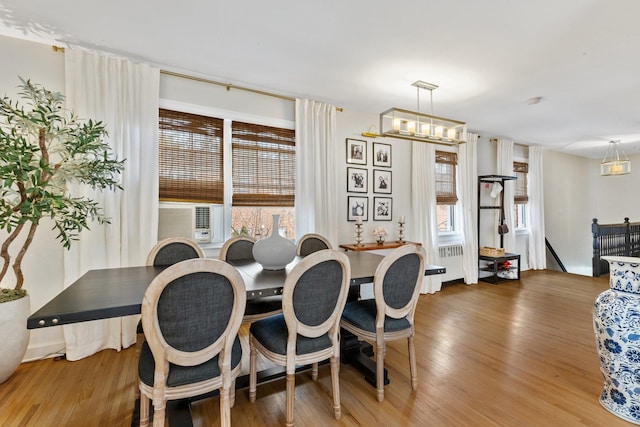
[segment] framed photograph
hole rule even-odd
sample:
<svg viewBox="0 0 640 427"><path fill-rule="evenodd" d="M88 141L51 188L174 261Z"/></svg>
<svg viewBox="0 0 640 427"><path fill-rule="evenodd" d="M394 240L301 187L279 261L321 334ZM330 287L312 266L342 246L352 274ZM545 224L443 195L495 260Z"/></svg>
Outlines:
<svg viewBox="0 0 640 427"><path fill-rule="evenodd" d="M373 142L373 146L372 150L373 154L373 166L386 167L391 167L391 145L377 142Z"/></svg>
<svg viewBox="0 0 640 427"><path fill-rule="evenodd" d="M374 197L373 216L373 220L378 221L392 221L392 198L388 197Z"/></svg>
<svg viewBox="0 0 640 427"><path fill-rule="evenodd" d="M356 164L366 165L367 163L366 141L347 138L346 141L346 153L347 163Z"/></svg>
<svg viewBox="0 0 640 427"><path fill-rule="evenodd" d="M368 193L368 170L360 168L347 167L347 192Z"/></svg>
<svg viewBox="0 0 640 427"><path fill-rule="evenodd" d="M360 216L363 221L368 221L368 197L348 196L348 221L356 221Z"/></svg>
<svg viewBox="0 0 640 427"><path fill-rule="evenodd" d="M373 193L379 193L392 194L392 172L389 170L379 170L373 169Z"/></svg>

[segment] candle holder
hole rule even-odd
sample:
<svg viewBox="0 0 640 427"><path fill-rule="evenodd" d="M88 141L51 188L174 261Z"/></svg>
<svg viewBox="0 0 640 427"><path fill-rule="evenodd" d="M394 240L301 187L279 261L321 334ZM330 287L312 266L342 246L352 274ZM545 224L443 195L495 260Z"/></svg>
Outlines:
<svg viewBox="0 0 640 427"><path fill-rule="evenodd" d="M355 233L356 238L356 242L355 246L363 246L362 240L363 242L362 231L362 224L357 222L355 225L356 229L356 235Z"/></svg>
<svg viewBox="0 0 640 427"><path fill-rule="evenodd" d="M402 219L398 220L398 238L397 242L399 243L403 243L405 242L404 237L404 231L405 227L404 225L405 223L404 218L400 218Z"/></svg>

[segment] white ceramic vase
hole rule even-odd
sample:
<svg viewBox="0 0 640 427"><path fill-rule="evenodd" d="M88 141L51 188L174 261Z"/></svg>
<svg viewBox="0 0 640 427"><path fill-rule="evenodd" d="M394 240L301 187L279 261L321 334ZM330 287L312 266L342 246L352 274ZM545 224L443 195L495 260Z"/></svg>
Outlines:
<svg viewBox="0 0 640 427"><path fill-rule="evenodd" d="M608 261L610 266L610 288L599 294L594 304L593 319L601 372L604 378L604 385L599 400L603 407L617 416L635 424L640 424L640 258L609 256L602 258Z"/></svg>
<svg viewBox="0 0 640 427"><path fill-rule="evenodd" d="M0 346L0 383L6 381L16 370L22 361L26 352L29 340L29 331L27 328L27 319L30 313L30 297L28 296L9 302L0 303L0 331L3 331L2 343Z"/></svg>
<svg viewBox="0 0 640 427"><path fill-rule="evenodd" d="M296 252L296 247L293 242L279 235L279 215L273 214L273 220L272 231L270 237L256 241L253 247L252 252L255 260L262 265L265 270L279 270L283 269L295 258Z"/></svg>

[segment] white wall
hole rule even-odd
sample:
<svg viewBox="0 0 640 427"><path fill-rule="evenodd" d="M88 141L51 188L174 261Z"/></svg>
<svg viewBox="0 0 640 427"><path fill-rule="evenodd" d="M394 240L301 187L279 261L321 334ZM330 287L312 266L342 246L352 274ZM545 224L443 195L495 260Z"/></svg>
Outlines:
<svg viewBox="0 0 640 427"><path fill-rule="evenodd" d="M371 138L363 137L361 133L368 130L371 125L379 122L379 114L368 114L345 110L337 114L337 136L338 152L343 152L337 181L338 189L337 197L338 215L340 219L339 234L340 243L355 243L355 222L347 222L348 204L348 196L369 197L368 221L363 224L363 238L366 243L374 240L372 233L374 228L380 226L385 227L389 235L389 239L397 240L397 219L401 216L409 217L411 202L411 141L389 138ZM368 193L347 193L347 167L356 167L368 170ZM367 147L367 165L346 164L346 138L366 141ZM391 170L392 176L392 194L373 193L373 169ZM391 169L385 168L378 168L373 166L373 142L379 142L391 145ZM392 221L373 221L373 215L374 197L392 197ZM411 240L412 225L408 222L405 226L405 240Z"/></svg>
<svg viewBox="0 0 640 427"><path fill-rule="evenodd" d="M44 85L48 90L64 92L64 54L53 52L50 45L36 43L0 36L0 56L4 58L0 73L1 94L16 99L19 76ZM55 239L56 234L50 230L51 224L45 220L38 229L33 242L24 259L23 270L25 277L24 287L30 295L32 312L38 309L63 290L63 248ZM64 349L61 327L32 330L26 359L36 358ZM2 284L3 287L13 287L15 280L10 269L6 279Z"/></svg>

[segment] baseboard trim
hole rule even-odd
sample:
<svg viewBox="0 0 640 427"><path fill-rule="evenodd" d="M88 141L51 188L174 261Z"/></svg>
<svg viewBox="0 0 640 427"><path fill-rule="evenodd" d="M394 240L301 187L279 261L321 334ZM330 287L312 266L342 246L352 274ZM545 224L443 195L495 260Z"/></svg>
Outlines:
<svg viewBox="0 0 640 427"><path fill-rule="evenodd" d="M28 348L22 361L22 363L35 361L43 359L56 357L65 354L65 342L60 342L58 343L52 343Z"/></svg>

